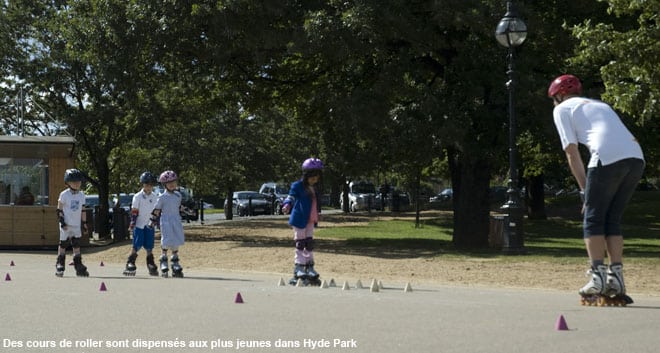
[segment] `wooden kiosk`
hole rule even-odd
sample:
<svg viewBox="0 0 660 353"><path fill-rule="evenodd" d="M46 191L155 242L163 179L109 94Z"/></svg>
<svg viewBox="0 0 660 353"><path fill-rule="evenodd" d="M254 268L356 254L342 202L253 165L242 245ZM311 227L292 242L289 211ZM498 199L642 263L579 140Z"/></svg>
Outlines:
<svg viewBox="0 0 660 353"><path fill-rule="evenodd" d="M57 202L59 194L65 187L63 180L65 170L74 167L74 156L75 138L66 136L0 136L0 248L28 247L33 248L55 248L59 242L59 226L56 215ZM89 244L89 235L83 235L82 244Z"/></svg>

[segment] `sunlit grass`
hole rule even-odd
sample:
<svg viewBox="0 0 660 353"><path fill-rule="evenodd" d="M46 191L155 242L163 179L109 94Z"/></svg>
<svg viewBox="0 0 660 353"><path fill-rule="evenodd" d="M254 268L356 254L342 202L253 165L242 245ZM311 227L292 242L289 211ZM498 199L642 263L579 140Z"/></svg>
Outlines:
<svg viewBox="0 0 660 353"><path fill-rule="evenodd" d="M576 200L564 199L550 199L548 208L568 208L568 215L574 209L576 214L564 218L554 217L544 220L532 220L526 219L524 224L526 256L504 256L499 249L484 249L470 250L456 249L452 242L453 220L450 213L436 217L423 219L420 227L416 227L414 218L387 220L380 220L375 216L363 225L352 224L327 228L319 228L314 236L321 239L338 239L357 246L381 247L385 250L395 248L403 250L419 251L428 255L429 251L438 256L472 256L494 258L503 260L515 258L515 261L542 261L585 262L586 254L582 232L582 225ZM634 197L624 217L623 231L625 238L625 257L659 264L660 249L660 192L637 192Z"/></svg>

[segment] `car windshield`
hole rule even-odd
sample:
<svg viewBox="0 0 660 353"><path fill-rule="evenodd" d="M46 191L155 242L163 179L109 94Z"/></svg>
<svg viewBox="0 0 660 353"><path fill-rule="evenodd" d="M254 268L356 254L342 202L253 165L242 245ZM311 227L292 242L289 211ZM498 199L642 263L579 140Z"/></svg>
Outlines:
<svg viewBox="0 0 660 353"><path fill-rule="evenodd" d="M278 194L288 194L289 191L287 187L285 186L276 186L276 190L275 193Z"/></svg>
<svg viewBox="0 0 660 353"><path fill-rule="evenodd" d="M373 184L365 183L361 183L357 184L354 184L351 189L353 193L375 193L375 187Z"/></svg>
<svg viewBox="0 0 660 353"><path fill-rule="evenodd" d="M90 206L94 206L99 205L99 200L98 196L87 196L85 200L85 205Z"/></svg>
<svg viewBox="0 0 660 353"><path fill-rule="evenodd" d="M264 196L256 192L240 192L239 194L238 192L236 198L239 199L244 199L246 200L250 198L255 199L264 199Z"/></svg>
<svg viewBox="0 0 660 353"><path fill-rule="evenodd" d="M121 206L131 206L133 197L133 195L121 195L119 199L120 205Z"/></svg>

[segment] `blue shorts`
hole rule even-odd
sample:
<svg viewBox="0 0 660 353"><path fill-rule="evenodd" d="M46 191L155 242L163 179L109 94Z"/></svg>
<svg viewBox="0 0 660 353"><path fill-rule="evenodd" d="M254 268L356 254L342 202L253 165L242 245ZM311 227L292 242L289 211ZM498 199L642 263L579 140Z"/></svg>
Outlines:
<svg viewBox="0 0 660 353"><path fill-rule="evenodd" d="M584 228L584 238L599 235L601 236L622 235L620 225L624 210L633 194L642 175L645 163L642 159L628 158L603 167L599 162L598 167L588 168L585 195Z"/></svg>
<svg viewBox="0 0 660 353"><path fill-rule="evenodd" d="M133 231L133 247L137 252L142 246L148 251L153 250L154 246L155 231L154 228L147 227L141 228L136 227Z"/></svg>

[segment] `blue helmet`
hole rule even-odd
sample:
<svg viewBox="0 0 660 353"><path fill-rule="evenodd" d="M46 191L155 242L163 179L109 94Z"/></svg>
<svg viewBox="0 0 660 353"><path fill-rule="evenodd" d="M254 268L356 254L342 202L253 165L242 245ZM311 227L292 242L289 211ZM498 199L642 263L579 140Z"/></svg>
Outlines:
<svg viewBox="0 0 660 353"><path fill-rule="evenodd" d="M148 171L145 172L140 175L140 183L143 184L148 184L153 185L157 184L158 180L155 175Z"/></svg>
<svg viewBox="0 0 660 353"><path fill-rule="evenodd" d="M67 169L64 174L64 183L80 181L81 183L84 179L84 176L82 172L77 169L73 168L75 169Z"/></svg>

